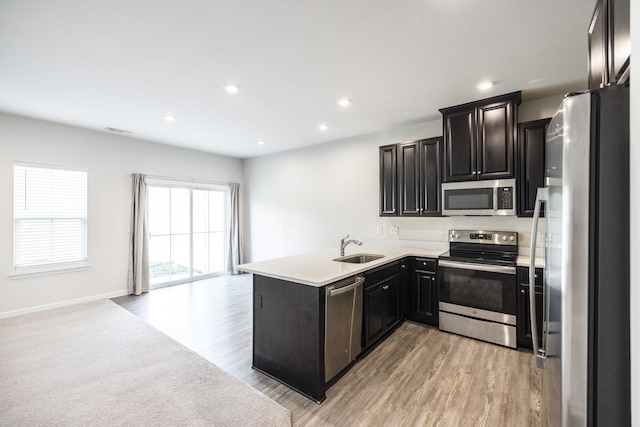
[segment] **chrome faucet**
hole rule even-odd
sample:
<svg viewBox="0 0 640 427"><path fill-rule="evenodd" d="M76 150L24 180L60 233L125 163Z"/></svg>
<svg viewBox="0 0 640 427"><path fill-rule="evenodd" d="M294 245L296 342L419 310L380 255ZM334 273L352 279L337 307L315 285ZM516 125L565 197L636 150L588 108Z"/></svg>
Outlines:
<svg viewBox="0 0 640 427"><path fill-rule="evenodd" d="M353 243L357 245L362 245L362 243L361 241L352 239L353 240L345 240L349 238L349 236L348 234L345 238L341 239L340 256L344 256L345 255L344 252L345 248L348 244Z"/></svg>

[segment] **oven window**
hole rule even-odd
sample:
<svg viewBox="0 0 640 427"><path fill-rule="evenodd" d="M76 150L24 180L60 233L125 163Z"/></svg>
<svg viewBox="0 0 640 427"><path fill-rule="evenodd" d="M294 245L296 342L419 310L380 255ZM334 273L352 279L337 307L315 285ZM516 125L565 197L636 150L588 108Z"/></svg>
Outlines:
<svg viewBox="0 0 640 427"><path fill-rule="evenodd" d="M509 314L515 314L515 276L493 273L451 268L441 268L442 278L442 291L441 300L453 304Z"/></svg>
<svg viewBox="0 0 640 427"><path fill-rule="evenodd" d="M493 188L478 188L475 189L445 190L445 209L469 210L488 209L493 209Z"/></svg>

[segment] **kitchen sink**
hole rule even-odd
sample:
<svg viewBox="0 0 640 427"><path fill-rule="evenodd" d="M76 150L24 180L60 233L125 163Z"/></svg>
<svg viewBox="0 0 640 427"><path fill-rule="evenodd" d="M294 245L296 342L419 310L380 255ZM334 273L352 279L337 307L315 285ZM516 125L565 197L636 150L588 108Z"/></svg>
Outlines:
<svg viewBox="0 0 640 427"><path fill-rule="evenodd" d="M368 254L363 253L359 254L356 254L333 259L333 261L351 263L359 264L366 263L379 259L384 258L384 255L374 254Z"/></svg>

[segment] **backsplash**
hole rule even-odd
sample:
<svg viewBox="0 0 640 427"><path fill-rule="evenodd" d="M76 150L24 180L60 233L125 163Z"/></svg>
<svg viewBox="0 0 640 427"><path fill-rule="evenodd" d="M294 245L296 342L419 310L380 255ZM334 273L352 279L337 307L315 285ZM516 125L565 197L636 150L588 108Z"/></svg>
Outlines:
<svg viewBox="0 0 640 427"><path fill-rule="evenodd" d="M518 232L519 255L528 255L530 251L532 218L504 217L460 216L455 217L409 218L380 218L380 224L385 232L379 238L389 241L397 241L401 246L430 248L448 250L448 233L450 229L480 230L489 231L511 231ZM537 248L544 249L545 222L540 220L538 228ZM393 233L396 228L397 234Z"/></svg>

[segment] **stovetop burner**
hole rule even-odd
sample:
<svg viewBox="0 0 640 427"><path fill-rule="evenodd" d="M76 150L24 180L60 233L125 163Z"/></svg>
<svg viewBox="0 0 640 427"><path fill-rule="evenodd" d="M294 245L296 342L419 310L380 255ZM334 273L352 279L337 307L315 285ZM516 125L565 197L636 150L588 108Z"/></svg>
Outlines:
<svg viewBox="0 0 640 427"><path fill-rule="evenodd" d="M446 259L452 261L466 262L482 264L511 266L515 266L518 253L518 234L514 232L472 230L450 230L449 237L450 247L450 251L440 256L440 259Z"/></svg>

